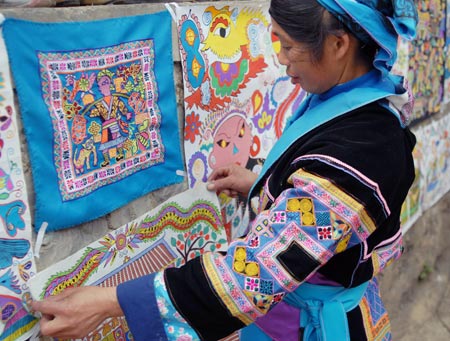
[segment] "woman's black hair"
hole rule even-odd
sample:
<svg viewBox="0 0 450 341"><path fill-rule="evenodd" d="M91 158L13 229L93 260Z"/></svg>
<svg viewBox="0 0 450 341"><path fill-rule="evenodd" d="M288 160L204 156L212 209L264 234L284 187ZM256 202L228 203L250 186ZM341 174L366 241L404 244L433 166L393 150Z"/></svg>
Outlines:
<svg viewBox="0 0 450 341"><path fill-rule="evenodd" d="M322 57L324 44L326 37L330 34L339 34L339 31L351 33L349 29L340 21L315 0L271 0L269 9L269 13L275 22L293 39L299 42L306 44L311 51L311 55L314 61L319 61ZM361 44L361 48L368 58L373 59L377 47L373 44Z"/></svg>

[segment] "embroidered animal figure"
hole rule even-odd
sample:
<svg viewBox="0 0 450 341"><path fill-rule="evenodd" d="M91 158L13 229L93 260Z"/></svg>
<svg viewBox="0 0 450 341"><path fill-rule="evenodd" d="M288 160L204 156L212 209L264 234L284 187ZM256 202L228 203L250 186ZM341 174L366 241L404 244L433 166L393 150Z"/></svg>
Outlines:
<svg viewBox="0 0 450 341"><path fill-rule="evenodd" d="M97 153L93 137L90 137L86 142L82 144L82 147L79 152L78 156L74 155L74 161L75 171L79 174L84 172L84 166L88 170L91 168L90 163L91 154L93 154L93 165L96 166L97 164Z"/></svg>

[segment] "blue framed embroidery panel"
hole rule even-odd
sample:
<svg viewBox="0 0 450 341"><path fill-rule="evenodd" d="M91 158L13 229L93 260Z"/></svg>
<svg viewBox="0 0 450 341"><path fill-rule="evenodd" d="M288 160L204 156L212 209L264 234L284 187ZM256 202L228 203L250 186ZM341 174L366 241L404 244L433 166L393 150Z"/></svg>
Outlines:
<svg viewBox="0 0 450 341"><path fill-rule="evenodd" d="M48 221L48 230L57 230L74 226L100 217L151 191L183 181L183 177L176 172L183 168L180 143L173 72L171 18L167 11L153 14L83 22L41 23L9 18L4 23L3 31L17 92L31 163L36 204L34 216L35 230Z"/></svg>

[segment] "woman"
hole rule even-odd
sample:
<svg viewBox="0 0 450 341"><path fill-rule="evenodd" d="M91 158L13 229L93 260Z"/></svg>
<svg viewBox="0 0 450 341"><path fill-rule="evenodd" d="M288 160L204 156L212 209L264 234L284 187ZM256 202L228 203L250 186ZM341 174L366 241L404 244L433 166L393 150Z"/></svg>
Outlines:
<svg viewBox="0 0 450 341"><path fill-rule="evenodd" d="M44 335L71 338L86 334L105 318L124 314L135 340L196 339L217 340L241 328L241 338L247 340L387 340L391 339L389 320L381 302L375 277L385 266L401 254L400 208L414 177L412 150L416 139L405 126L410 98L400 78L388 74L395 59L396 43L399 35L409 38L413 37L417 18L412 0L403 0L401 8L388 1L357 2L353 0L271 0L272 31L281 42L280 63L286 66L293 83L298 83L311 94L290 121L282 136L272 149L259 176L235 165L214 170L210 178L210 190L223 191L231 195L261 196L259 211L246 236L231 243L227 254L210 253L193 260L178 269L170 269L110 288L87 287L74 289L41 302L33 302L33 309L42 312L41 330Z"/></svg>

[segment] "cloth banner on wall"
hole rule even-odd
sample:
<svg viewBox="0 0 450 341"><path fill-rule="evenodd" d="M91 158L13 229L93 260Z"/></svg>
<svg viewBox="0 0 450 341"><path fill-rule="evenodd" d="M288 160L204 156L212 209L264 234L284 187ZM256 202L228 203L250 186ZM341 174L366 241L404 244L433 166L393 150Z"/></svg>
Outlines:
<svg viewBox="0 0 450 341"><path fill-rule="evenodd" d="M34 227L39 228L43 222L48 222L49 230L67 228L99 217L149 192L184 180L176 171L184 169L180 152L172 57L171 18L167 11L154 14L84 22L56 23L41 23L7 18L4 24L4 34L20 105L30 155L36 199Z"/></svg>
<svg viewBox="0 0 450 341"><path fill-rule="evenodd" d="M423 139L422 146L422 156L420 166L423 185L423 189L421 195L421 203L423 211L427 210L432 206L450 190L450 129L450 116L446 115L438 120L429 122L430 123L421 127L421 133L417 135Z"/></svg>
<svg viewBox="0 0 450 341"><path fill-rule="evenodd" d="M17 117L14 105L13 90L11 84L9 64L3 39L0 33L0 218L1 222L0 233L0 308L1 312L0 331L0 341L16 341L27 340L31 335L38 320L28 313L25 303L30 296L27 280L36 273L31 241L32 237L31 215L30 215L20 147L20 138Z"/></svg>
<svg viewBox="0 0 450 341"><path fill-rule="evenodd" d="M226 251L228 246L225 231L222 224L218 197L213 193L208 191L203 183L193 188L174 196L149 212L85 247L69 257L40 272L29 281L33 298L39 299L60 293L67 288L87 285L114 286L124 281L157 271L168 266L178 266L208 251ZM129 330L123 318L115 318L107 321L83 340L130 340Z"/></svg>
<svg viewBox="0 0 450 341"><path fill-rule="evenodd" d="M414 111L412 116L412 120L422 119L432 114L440 112L441 107L441 103L443 96L444 59L445 33L445 16L446 0L426 0L417 2L419 19L416 38L410 44L410 67L408 77L415 99Z"/></svg>
<svg viewBox="0 0 450 341"><path fill-rule="evenodd" d="M416 171L416 177L402 208L402 222L404 231L410 228L413 223L419 218L421 214L430 208L440 200L450 189L450 133L449 129L450 125L450 115L446 115L436 120L430 121L425 124L413 129L417 142L413 153Z"/></svg>
<svg viewBox="0 0 450 341"><path fill-rule="evenodd" d="M209 174L216 168L231 163L237 163L258 173L271 147L280 136L287 119L298 106L305 96L305 92L298 86L293 85L285 73L285 67L279 64L276 55L280 48L279 41L271 34L270 19L267 5L252 6L235 2L228 6L215 5L211 6L199 5L175 6L175 14L178 33L184 85L185 125L184 130L184 147L189 186L206 181ZM243 213L242 206L236 206L232 200L225 201L225 215L233 230L242 224ZM239 235L243 231L236 231L234 235Z"/></svg>
<svg viewBox="0 0 450 341"><path fill-rule="evenodd" d="M443 100L444 104L450 103L450 46L450 1L447 0L446 5L446 23L445 28L446 26L445 42L444 55L445 61L444 59L445 64L444 77L444 96Z"/></svg>
<svg viewBox="0 0 450 341"><path fill-rule="evenodd" d="M409 67L409 56L410 42L400 37L398 38L397 49L397 59L394 64L392 68L391 73L402 76L406 78L407 78Z"/></svg>
<svg viewBox="0 0 450 341"><path fill-rule="evenodd" d="M409 229L419 218L423 212L423 207L421 204L421 195L424 189L423 186L424 181L422 175L423 170L421 166L423 162L424 142L423 129L415 129L414 132L417 141L413 151L414 164L415 168L415 178L413 183L409 190L401 209L401 224L403 233L406 233Z"/></svg>

